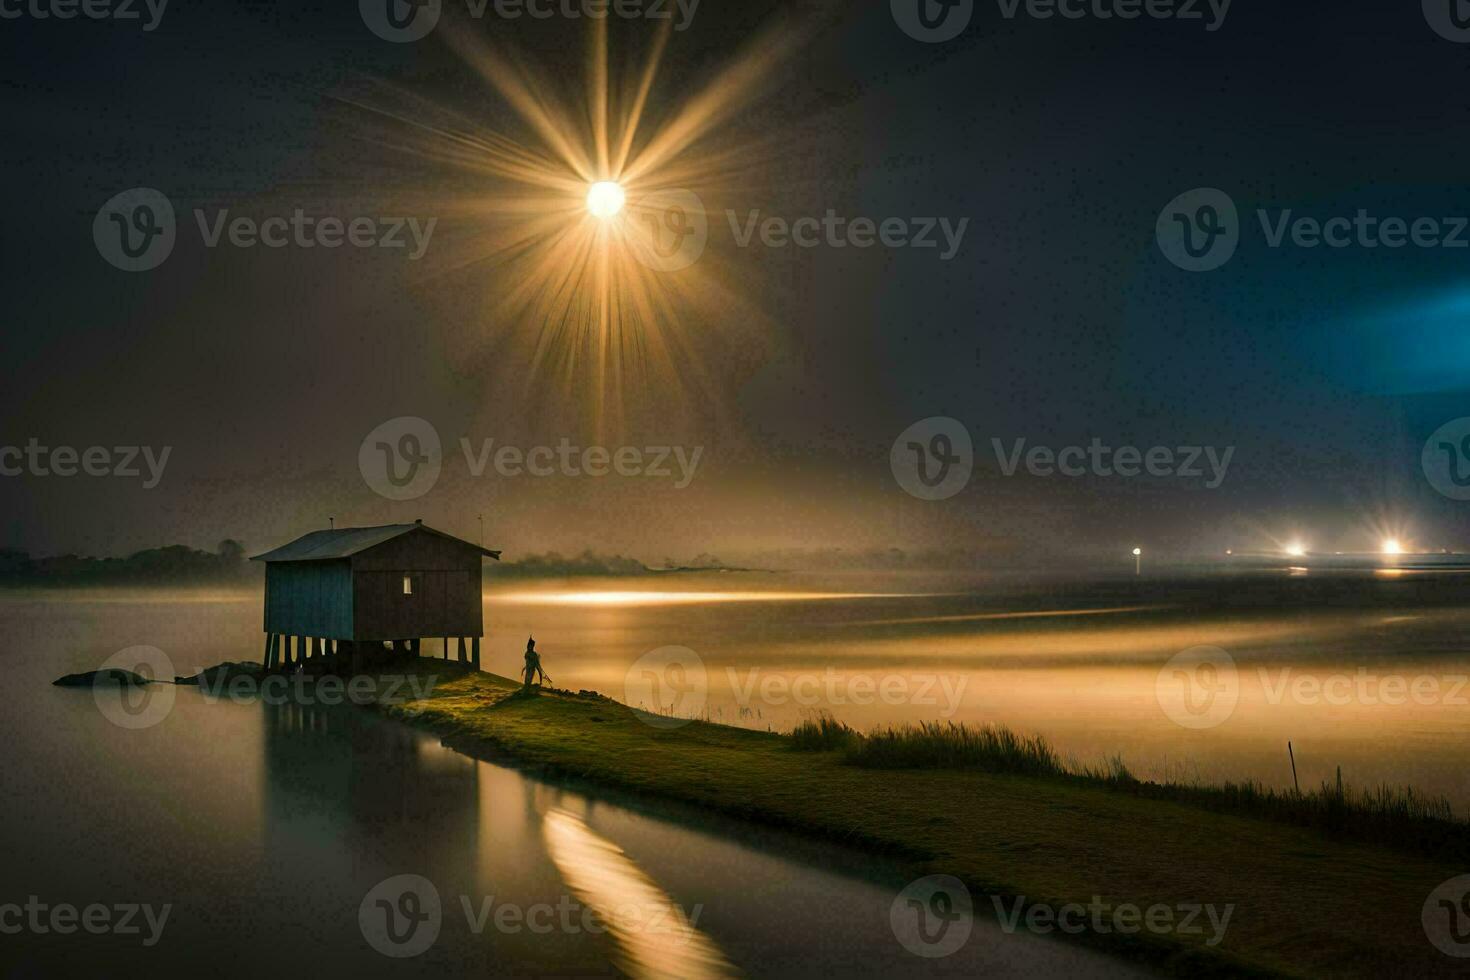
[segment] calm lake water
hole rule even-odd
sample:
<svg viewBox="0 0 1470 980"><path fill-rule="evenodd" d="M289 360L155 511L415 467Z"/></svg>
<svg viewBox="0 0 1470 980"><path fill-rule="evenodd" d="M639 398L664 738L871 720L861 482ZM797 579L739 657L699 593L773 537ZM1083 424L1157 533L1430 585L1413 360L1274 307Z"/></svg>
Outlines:
<svg viewBox="0 0 1470 980"><path fill-rule="evenodd" d="M0 974L7 976L413 976L512 975L633 976L1124 976L1132 972L1091 952L1025 934L1005 935L992 920L980 919L967 945L947 959L923 959L902 948L890 924L890 910L907 879L862 855L691 813L543 782L448 751L430 736L354 708L209 701L199 690L180 688L162 722L134 731L116 725L108 695L48 686L61 673L95 668L117 650L142 643L164 650L180 669L257 655L260 608L255 596L99 594L0 598L4 661L15 693L0 720L7 756L0 773L5 869L0 879L0 905L41 903L43 926L55 907L150 905L156 920L170 907L157 936L143 913L133 919L138 935L0 933ZM517 614L545 624L550 665L561 683L593 683L635 640L593 655L600 637L639 614L526 606ZM438 936L414 959L388 958L373 947L388 927L404 935L410 917L430 916L431 892L439 904ZM494 668L511 671L513 639L492 625ZM659 634L668 621L659 605L647 608L646 631ZM496 605L493 620L511 619Z"/></svg>
<svg viewBox="0 0 1470 980"><path fill-rule="evenodd" d="M159 647L183 673L224 660L259 659L261 609L257 594L111 592L0 597L5 663L16 692L0 720L8 755L0 774L7 862L0 902L173 904L162 942L144 949L141 937L0 935L5 975L131 974L188 968L236 976L280 972L395 976L436 974L697 975L1117 975L1118 965L1067 945L1003 932L986 919L962 952L941 961L915 958L895 940L888 914L904 878L844 850L541 781L455 754L430 737L356 709L211 702L185 687L163 723L133 732L108 721L90 692L49 687L58 674L95 668L125 646ZM631 702L674 699L674 712L778 731L823 709L858 727L917 720L998 722L1045 735L1083 762L1118 754L1139 774L1213 780L1245 777L1290 786L1289 739L1303 786L1336 775L1355 783L1398 782L1447 796L1462 814L1468 809L1470 580L1460 573L1218 576L1168 583L1125 581L1086 586L960 581L923 576L804 576L730 573L548 583L496 582L487 591L485 669L511 676L532 631L557 686L594 689ZM375 885L401 874L429 880L444 908L438 941L415 959L386 959L365 938L358 911ZM496 908L665 909L680 932L624 927L620 933L495 927ZM1170 659L1199 645L1225 652L1228 660L1181 666Z"/></svg>

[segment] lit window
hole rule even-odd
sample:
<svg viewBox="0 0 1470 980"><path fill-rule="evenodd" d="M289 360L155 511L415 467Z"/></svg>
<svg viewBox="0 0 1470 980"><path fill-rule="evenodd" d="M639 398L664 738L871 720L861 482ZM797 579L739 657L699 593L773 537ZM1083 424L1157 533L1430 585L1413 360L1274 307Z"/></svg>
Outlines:
<svg viewBox="0 0 1470 980"><path fill-rule="evenodd" d="M405 574L403 577L403 583L402 585L403 595L408 596L413 595L413 585L411 575Z"/></svg>

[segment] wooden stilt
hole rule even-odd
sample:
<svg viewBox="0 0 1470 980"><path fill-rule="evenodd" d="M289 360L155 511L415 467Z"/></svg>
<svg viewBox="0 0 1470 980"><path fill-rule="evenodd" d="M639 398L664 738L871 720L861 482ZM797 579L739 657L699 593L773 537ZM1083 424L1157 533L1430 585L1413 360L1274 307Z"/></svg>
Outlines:
<svg viewBox="0 0 1470 980"><path fill-rule="evenodd" d="M472 666L478 671L480 667L480 637L472 637Z"/></svg>
<svg viewBox="0 0 1470 980"><path fill-rule="evenodd" d="M467 662L467 646L465 637L458 637L457 660L460 664Z"/></svg>
<svg viewBox="0 0 1470 980"><path fill-rule="evenodd" d="M311 655L313 659L318 659L323 656L323 640L319 636L312 639L312 646Z"/></svg>
<svg viewBox="0 0 1470 980"><path fill-rule="evenodd" d="M265 640L262 665L264 669L269 669L270 661L271 634L266 633Z"/></svg>

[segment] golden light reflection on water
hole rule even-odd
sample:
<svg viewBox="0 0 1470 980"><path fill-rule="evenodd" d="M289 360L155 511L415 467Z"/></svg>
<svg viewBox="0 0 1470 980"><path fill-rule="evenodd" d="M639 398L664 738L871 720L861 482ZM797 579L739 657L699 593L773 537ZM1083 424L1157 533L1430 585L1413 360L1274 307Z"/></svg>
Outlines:
<svg viewBox="0 0 1470 980"><path fill-rule="evenodd" d="M846 625L855 626L929 624L992 621L1114 615L1163 610L1174 607L1164 605L1137 605L1124 607L1061 609L926 616L855 621Z"/></svg>
<svg viewBox="0 0 1470 980"><path fill-rule="evenodd" d="M851 593L748 591L575 591L571 592L526 592L489 594L486 598L488 602L517 605L621 606L643 606L749 602L792 602L898 598L913 598L913 594L895 593Z"/></svg>
<svg viewBox="0 0 1470 980"><path fill-rule="evenodd" d="M622 973L639 978L711 978L735 976L737 972L710 939L701 933L683 910L616 845L589 829L579 817L562 809L550 809L541 822L548 851L561 876L583 904L596 913L616 948L614 963Z"/></svg>

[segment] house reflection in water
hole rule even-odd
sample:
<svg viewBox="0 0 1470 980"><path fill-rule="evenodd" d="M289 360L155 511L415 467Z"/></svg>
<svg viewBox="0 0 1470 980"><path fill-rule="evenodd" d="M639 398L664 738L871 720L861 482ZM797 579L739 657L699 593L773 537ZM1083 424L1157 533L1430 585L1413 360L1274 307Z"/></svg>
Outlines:
<svg viewBox="0 0 1470 980"><path fill-rule="evenodd" d="M727 960L670 895L615 844L591 828L603 803L504 768L482 763L443 747L435 737L352 706L265 705L263 858L278 874L264 888L296 921L315 925L333 946L354 946L339 965L375 964L358 932L357 915L362 898L377 884L394 875L418 874L433 884L442 903L443 927L434 947L412 961L423 973L566 973L698 977L729 975Z"/></svg>
<svg viewBox="0 0 1470 980"><path fill-rule="evenodd" d="M320 867L322 880L362 884L362 893L390 873L408 871L430 877L433 868L472 869L479 863L479 766L474 760L444 749L423 734L373 716L358 707L291 704L263 704L266 714L264 847L279 859L302 861ZM440 890L464 885L444 880Z"/></svg>

